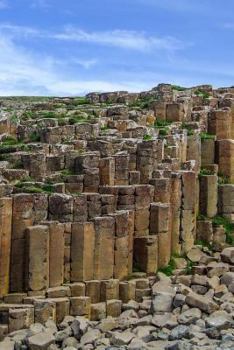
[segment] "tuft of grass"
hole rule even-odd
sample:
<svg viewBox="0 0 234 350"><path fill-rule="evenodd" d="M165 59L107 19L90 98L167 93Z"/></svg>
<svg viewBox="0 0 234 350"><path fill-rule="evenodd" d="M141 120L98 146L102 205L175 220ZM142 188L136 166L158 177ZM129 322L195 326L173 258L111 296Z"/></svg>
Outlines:
<svg viewBox="0 0 234 350"><path fill-rule="evenodd" d="M133 108L136 107L142 109L149 109L152 103L157 100L155 97L151 96L146 96L144 97L138 98L137 100L130 104L129 105L130 109L132 106Z"/></svg>
<svg viewBox="0 0 234 350"><path fill-rule="evenodd" d="M206 220L208 218L204 215L200 214L197 215L197 220L202 221Z"/></svg>
<svg viewBox="0 0 234 350"><path fill-rule="evenodd" d="M16 187L21 189L26 193L52 193L54 192L54 188L52 184L48 183L46 183L41 186L40 186L36 184L28 184L24 183L27 181L31 181L30 177L27 178L22 179L24 180L18 182L15 186Z"/></svg>
<svg viewBox="0 0 234 350"><path fill-rule="evenodd" d="M57 116L55 112L53 111L46 111L48 112L43 112L41 115L41 117L46 119L46 118L50 119L57 118Z"/></svg>
<svg viewBox="0 0 234 350"><path fill-rule="evenodd" d="M212 139L214 140L216 136L217 135L210 134L206 132L203 132L200 134L201 140Z"/></svg>
<svg viewBox="0 0 234 350"><path fill-rule="evenodd" d="M33 119L34 113L31 111L25 111L22 115L22 119L24 120L29 119Z"/></svg>
<svg viewBox="0 0 234 350"><path fill-rule="evenodd" d="M218 173L218 184L221 185L226 184L230 184L232 183L229 178L229 177L222 174Z"/></svg>
<svg viewBox="0 0 234 350"><path fill-rule="evenodd" d="M198 89L194 91L194 94L197 96L199 96L203 98L204 99L208 99L210 96L210 94L206 92L199 89Z"/></svg>
<svg viewBox="0 0 234 350"><path fill-rule="evenodd" d="M65 169L60 172L62 174L60 175L67 176L74 175L74 172L71 170L69 169Z"/></svg>
<svg viewBox="0 0 234 350"><path fill-rule="evenodd" d="M101 127L101 131L104 131L109 129L110 128L106 125Z"/></svg>
<svg viewBox="0 0 234 350"><path fill-rule="evenodd" d="M16 169L22 169L23 168L23 164L21 160L17 160L13 165L13 168Z"/></svg>
<svg viewBox="0 0 234 350"><path fill-rule="evenodd" d="M211 252L213 249L213 245L211 243L204 240L196 240L195 245L199 245L203 247L204 247L208 248Z"/></svg>
<svg viewBox="0 0 234 350"><path fill-rule="evenodd" d="M170 121L164 120L158 118L155 122L154 125L155 128L163 128L170 125L171 123Z"/></svg>
<svg viewBox="0 0 234 350"><path fill-rule="evenodd" d="M74 99L72 103L74 106L85 105L90 104L90 101L85 97L78 97Z"/></svg>
<svg viewBox="0 0 234 350"><path fill-rule="evenodd" d="M188 125L186 123L182 123L181 127L182 129L186 129L187 131L187 135L190 136L194 135L194 129L193 129Z"/></svg>
<svg viewBox="0 0 234 350"><path fill-rule="evenodd" d="M147 134L143 136L143 140L145 141L149 141L152 140L152 136L148 134Z"/></svg>
<svg viewBox="0 0 234 350"><path fill-rule="evenodd" d="M172 90L179 91L185 91L186 89L187 88L177 85L172 85Z"/></svg>
<svg viewBox="0 0 234 350"><path fill-rule="evenodd" d="M169 264L165 267L159 269L158 272L161 272L168 276L171 276L176 268L176 266L174 258L172 257L170 260Z"/></svg>
<svg viewBox="0 0 234 350"><path fill-rule="evenodd" d="M84 123L87 122L87 119L82 116L72 116L74 117L70 117L69 120L69 124L72 125L80 123Z"/></svg>
<svg viewBox="0 0 234 350"><path fill-rule="evenodd" d="M187 266L185 270L185 273L188 275L192 274L193 266L194 268L195 263L189 260L187 260Z"/></svg>
<svg viewBox="0 0 234 350"><path fill-rule="evenodd" d="M54 188L52 184L51 183L47 183L43 185L42 188L43 191L49 193L53 193L54 192Z"/></svg>
<svg viewBox="0 0 234 350"><path fill-rule="evenodd" d="M40 140L40 136L38 132L36 131L34 131L31 133L30 134L29 136L30 142L39 142Z"/></svg>
<svg viewBox="0 0 234 350"><path fill-rule="evenodd" d="M199 175L199 176L214 175L214 171L211 170L206 168L201 168Z"/></svg>
<svg viewBox="0 0 234 350"><path fill-rule="evenodd" d="M159 131L159 135L162 136L167 136L169 132L169 130L166 126L165 128L160 128Z"/></svg>
<svg viewBox="0 0 234 350"><path fill-rule="evenodd" d="M221 216L215 216L212 221L213 225L222 225L224 228L226 236L226 242L231 245L234 245L234 225L228 218Z"/></svg>
<svg viewBox="0 0 234 350"><path fill-rule="evenodd" d="M17 115L16 114L12 114L14 115L11 115L9 119L10 123L14 124L12 125L17 125L19 121L19 119Z"/></svg>

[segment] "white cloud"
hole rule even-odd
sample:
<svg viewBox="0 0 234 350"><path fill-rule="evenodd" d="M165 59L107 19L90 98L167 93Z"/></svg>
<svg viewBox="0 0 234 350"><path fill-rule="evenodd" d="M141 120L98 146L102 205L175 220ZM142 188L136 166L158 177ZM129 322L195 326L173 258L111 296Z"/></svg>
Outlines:
<svg viewBox="0 0 234 350"><path fill-rule="evenodd" d="M132 91L145 89L148 86L145 84L126 81L120 82L115 82L103 80L82 80L78 77L73 79L64 78L64 76L60 74L61 69L56 69L56 64L61 62L56 62L56 59L47 56L43 57L42 55L38 56L25 52L25 49L16 46L12 40L6 37L0 36L0 96L19 95L77 95L93 91L103 91L126 90Z"/></svg>
<svg viewBox="0 0 234 350"><path fill-rule="evenodd" d="M74 42L81 42L106 46L113 47L117 47L125 49L130 49L140 51L160 50L171 51L182 49L186 46L183 42L171 36L162 37L149 35L144 32L124 30L103 31L97 32L89 32L75 27L69 26L65 27L63 31L57 32L51 32L40 30L33 28L8 24L0 24L0 30L3 31L9 35L18 36L30 36L49 39Z"/></svg>
<svg viewBox="0 0 234 350"><path fill-rule="evenodd" d="M96 65L98 62L98 60L96 59L82 60L84 59L71 58L70 63L76 64L86 69L89 69Z"/></svg>
<svg viewBox="0 0 234 350"><path fill-rule="evenodd" d="M173 37L162 37L150 36L143 32L120 30L97 32L89 32L69 26L62 32L53 34L54 38L59 40L72 41L83 42L115 47L117 47L142 51L154 49L163 50L174 50L183 48L184 44L180 41Z"/></svg>
<svg viewBox="0 0 234 350"><path fill-rule="evenodd" d="M38 30L34 28L23 26L19 26L6 23L0 23L0 35L2 32L2 35L6 34L8 38L9 37L24 37L31 36L40 37L38 36L44 37L44 34Z"/></svg>

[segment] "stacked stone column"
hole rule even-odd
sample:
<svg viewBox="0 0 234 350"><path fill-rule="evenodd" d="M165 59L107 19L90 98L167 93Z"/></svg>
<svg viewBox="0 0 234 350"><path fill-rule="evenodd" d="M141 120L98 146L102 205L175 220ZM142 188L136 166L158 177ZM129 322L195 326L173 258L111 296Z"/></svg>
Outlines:
<svg viewBox="0 0 234 350"><path fill-rule="evenodd" d="M12 214L12 198L6 198L0 198L0 297L4 296L9 292L10 280L10 265L11 243L11 236Z"/></svg>

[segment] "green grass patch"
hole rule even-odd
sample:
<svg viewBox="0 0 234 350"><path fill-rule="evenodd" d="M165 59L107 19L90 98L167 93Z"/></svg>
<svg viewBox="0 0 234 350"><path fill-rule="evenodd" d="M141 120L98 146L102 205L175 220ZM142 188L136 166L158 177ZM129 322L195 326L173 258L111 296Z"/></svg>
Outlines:
<svg viewBox="0 0 234 350"><path fill-rule="evenodd" d="M42 185L32 184L28 184L26 183L26 179L22 180L24 181L20 181L14 186L21 189L22 189L23 192L28 193L54 193L54 188L52 184L50 183L46 183L41 186ZM31 179L32 178L29 178L29 182Z"/></svg>
<svg viewBox="0 0 234 350"><path fill-rule="evenodd" d="M189 260L187 260L187 266L185 270L185 273L188 275L192 274L193 267L195 266L195 263Z"/></svg>
<svg viewBox="0 0 234 350"><path fill-rule="evenodd" d="M25 111L22 115L22 119L25 120L29 119L33 119L35 113L31 111Z"/></svg>
<svg viewBox="0 0 234 350"><path fill-rule="evenodd" d="M186 90L186 88L178 85L172 85L172 90L178 91L182 91L181 92Z"/></svg>
<svg viewBox="0 0 234 350"><path fill-rule="evenodd" d="M159 135L162 136L167 136L169 133L169 128L167 127L163 128L160 128L159 131Z"/></svg>
<svg viewBox="0 0 234 350"><path fill-rule="evenodd" d="M5 146L9 146L18 144L19 143L17 139L12 136L7 136L6 139L5 137L1 143L1 145Z"/></svg>
<svg viewBox="0 0 234 350"><path fill-rule="evenodd" d="M195 245L197 245L208 248L211 252L213 250L213 246L212 243L208 242L204 240L196 240L195 243Z"/></svg>
<svg viewBox="0 0 234 350"><path fill-rule="evenodd" d="M174 258L175 257L171 257L169 264L165 267L159 269L158 272L161 272L168 276L174 275L173 274L173 273L176 268L176 264Z"/></svg>
<svg viewBox="0 0 234 350"><path fill-rule="evenodd" d="M186 129L187 131L187 135L190 136L194 135L194 129L190 127L187 123L182 123L181 127L182 129Z"/></svg>
<svg viewBox="0 0 234 350"><path fill-rule="evenodd" d="M201 168L199 175L199 176L214 175L214 171L211 170L206 168Z"/></svg>
<svg viewBox="0 0 234 350"><path fill-rule="evenodd" d="M17 125L19 121L19 119L17 115L16 114L12 114L14 115L11 115L9 119L11 124Z"/></svg>
<svg viewBox="0 0 234 350"><path fill-rule="evenodd" d="M196 219L199 221L204 221L208 219L205 215L198 213L200 214L198 214Z"/></svg>
<svg viewBox="0 0 234 350"><path fill-rule="evenodd" d="M34 131L30 133L29 138L30 142L40 142L40 136L38 132L36 131Z"/></svg>
<svg viewBox="0 0 234 350"><path fill-rule="evenodd" d="M131 108L134 107L142 109L148 109L152 106L150 105L157 100L156 97L150 96L147 96L139 98L137 100L129 104L130 109Z"/></svg>
<svg viewBox="0 0 234 350"><path fill-rule="evenodd" d="M152 140L152 136L148 134L147 134L143 136L143 140L146 141L151 141Z"/></svg>
<svg viewBox="0 0 234 350"><path fill-rule="evenodd" d="M218 184L221 185L228 184L232 184L232 180L231 182L229 177L222 174L218 173Z"/></svg>
<svg viewBox="0 0 234 350"><path fill-rule="evenodd" d="M216 136L217 135L210 134L206 132L203 132L200 134L201 140L211 139L214 140Z"/></svg>
<svg viewBox="0 0 234 350"><path fill-rule="evenodd" d="M79 97L75 98L72 102L72 105L77 106L81 105L85 105L90 104L90 101L85 97Z"/></svg>
<svg viewBox="0 0 234 350"><path fill-rule="evenodd" d="M50 119L58 118L59 116L53 111L46 111L48 112L44 112L40 114L41 118Z"/></svg>
<svg viewBox="0 0 234 350"><path fill-rule="evenodd" d="M194 93L195 95L204 98L202 99L207 99L211 96L210 95L209 93L199 89L195 90Z"/></svg>
<svg viewBox="0 0 234 350"><path fill-rule="evenodd" d="M71 117L69 119L69 124L72 125L81 123L85 123L87 122L87 118L84 118L84 116L80 116L79 115Z"/></svg>
<svg viewBox="0 0 234 350"><path fill-rule="evenodd" d="M159 118L155 121L154 126L156 128L163 128L167 126L171 125L172 122L165 120L159 119Z"/></svg>
<svg viewBox="0 0 234 350"><path fill-rule="evenodd" d="M224 228L226 236L226 242L231 245L234 245L234 225L228 218L221 216L215 216L212 221L213 225L222 225Z"/></svg>

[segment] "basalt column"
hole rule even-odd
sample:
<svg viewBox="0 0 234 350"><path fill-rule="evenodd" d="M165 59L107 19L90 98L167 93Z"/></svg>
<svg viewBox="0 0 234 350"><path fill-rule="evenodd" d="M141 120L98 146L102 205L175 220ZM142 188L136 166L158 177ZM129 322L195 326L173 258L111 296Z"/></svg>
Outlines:
<svg viewBox="0 0 234 350"><path fill-rule="evenodd" d="M196 173L191 171L182 171L182 195L181 218L181 233L180 233L182 248L182 252L186 252L193 247L196 232L196 188L197 190L196 183Z"/></svg>
<svg viewBox="0 0 234 350"><path fill-rule="evenodd" d="M49 242L50 244L49 235L49 231L48 226L42 225L35 225L27 228L25 232L26 242L25 267L25 283L27 291L36 292L46 290L49 286Z"/></svg>
<svg viewBox="0 0 234 350"><path fill-rule="evenodd" d="M12 232L11 262L10 281L10 290L13 292L20 292L24 291L25 261L25 249L26 245L25 236L25 229L28 227L41 222L47 219L48 211L48 200L47 195L41 194L18 194L13 197Z"/></svg>
<svg viewBox="0 0 234 350"><path fill-rule="evenodd" d="M0 298L9 292L10 270L10 262L11 240L11 236L12 214L12 198L0 198Z"/></svg>

